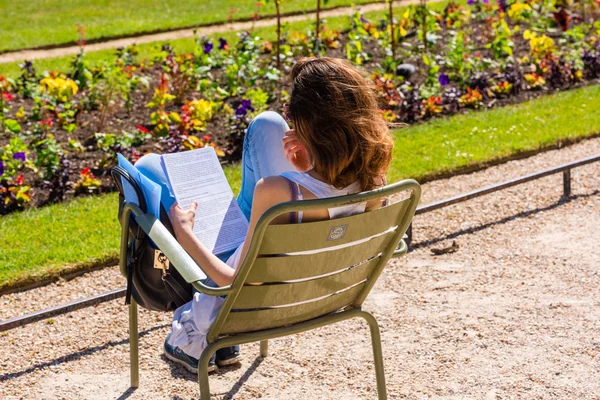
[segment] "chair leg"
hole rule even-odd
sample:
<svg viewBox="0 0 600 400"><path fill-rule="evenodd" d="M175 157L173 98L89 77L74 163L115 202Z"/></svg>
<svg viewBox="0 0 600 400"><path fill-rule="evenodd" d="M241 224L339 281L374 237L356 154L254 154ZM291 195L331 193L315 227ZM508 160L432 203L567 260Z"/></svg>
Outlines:
<svg viewBox="0 0 600 400"><path fill-rule="evenodd" d="M212 355L216 351L214 347L209 345L204 350L199 359L198 368L198 378L200 393L200 400L210 400L211 398L209 382L208 373L208 363Z"/></svg>
<svg viewBox="0 0 600 400"><path fill-rule="evenodd" d="M268 340L262 340L264 341L260 341L260 353L261 357L266 358L268 355Z"/></svg>
<svg viewBox="0 0 600 400"><path fill-rule="evenodd" d="M375 318L371 314L361 310L360 316L368 323L370 329L376 375L378 398L380 400L387 400L387 391L386 386L381 342L379 326Z"/></svg>
<svg viewBox="0 0 600 400"><path fill-rule="evenodd" d="M129 308L129 330L130 352L130 373L131 387L135 388L139 387L139 355L138 316L137 305L132 298Z"/></svg>

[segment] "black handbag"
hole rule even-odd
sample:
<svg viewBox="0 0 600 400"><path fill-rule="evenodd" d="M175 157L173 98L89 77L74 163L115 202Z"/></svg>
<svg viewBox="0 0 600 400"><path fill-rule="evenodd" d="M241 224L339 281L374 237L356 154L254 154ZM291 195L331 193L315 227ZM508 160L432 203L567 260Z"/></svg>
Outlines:
<svg viewBox="0 0 600 400"><path fill-rule="evenodd" d="M193 299L193 286L185 280L173 266L165 255L156 247L137 223L132 215L129 224L126 272L127 283L126 304L130 303L131 296L143 308L156 311L172 311ZM147 212L147 204L143 193L136 181L121 166L116 166L111 169L111 175L119 192L119 222L125 204L124 185L130 185L135 192L138 199L138 205L143 212ZM174 236L174 232L166 211L161 204L160 211L160 220L169 232Z"/></svg>

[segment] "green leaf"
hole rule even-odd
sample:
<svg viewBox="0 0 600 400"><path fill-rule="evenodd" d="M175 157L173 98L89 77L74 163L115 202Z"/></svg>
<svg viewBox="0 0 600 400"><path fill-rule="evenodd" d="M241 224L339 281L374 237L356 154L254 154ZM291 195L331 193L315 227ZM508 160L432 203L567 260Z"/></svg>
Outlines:
<svg viewBox="0 0 600 400"><path fill-rule="evenodd" d="M22 129L20 125L16 120L12 119L8 119L4 120L4 122L5 127L11 132L17 134L21 133Z"/></svg>

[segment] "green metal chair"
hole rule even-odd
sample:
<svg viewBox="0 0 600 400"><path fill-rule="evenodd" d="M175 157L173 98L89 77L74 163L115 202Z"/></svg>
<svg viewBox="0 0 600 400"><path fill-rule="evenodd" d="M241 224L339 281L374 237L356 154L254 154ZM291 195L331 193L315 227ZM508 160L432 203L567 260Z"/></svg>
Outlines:
<svg viewBox="0 0 600 400"><path fill-rule="evenodd" d="M213 288L202 283L207 276L156 217L143 213L135 204L125 203L121 215L122 234L120 267L124 274L126 265L130 215L134 215L137 223L169 259L182 276L202 293L214 296L226 296L224 304L207 337L208 345L200 357L198 373L201 400L211 399L207 369L210 356L220 348L260 341L260 356L267 357L268 339L291 335L357 317L365 319L370 328L379 400L387 398L379 328L374 316L360 308L389 259L406 254L407 246L402 238L411 221L419 201L421 189L415 180L406 180L373 191L334 198L286 202L273 206L259 219L248 253L240 266L234 282L226 287ZM352 216L323 221L284 225L269 225L275 217L292 212L330 208L378 199L398 196L402 191L407 193L404 199L379 209ZM130 331L131 387L139 387L138 331L137 306L132 300L129 310ZM248 284L262 281L262 285Z"/></svg>

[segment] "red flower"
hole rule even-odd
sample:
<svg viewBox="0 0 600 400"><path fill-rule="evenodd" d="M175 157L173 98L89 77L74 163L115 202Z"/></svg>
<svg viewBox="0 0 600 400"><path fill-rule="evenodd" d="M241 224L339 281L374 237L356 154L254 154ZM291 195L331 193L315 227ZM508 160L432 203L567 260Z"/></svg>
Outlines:
<svg viewBox="0 0 600 400"><path fill-rule="evenodd" d="M48 126L48 128L51 128L53 124L53 122L51 118L47 118L47 119L44 120L44 119L40 121L40 124L43 126Z"/></svg>
<svg viewBox="0 0 600 400"><path fill-rule="evenodd" d="M130 160L130 162L131 160L134 164L141 156L142 155L135 150L134 149L131 155Z"/></svg>
<svg viewBox="0 0 600 400"><path fill-rule="evenodd" d="M93 175L90 168L89 167L85 167L80 173L80 177L83 178L87 177L89 176L93 178Z"/></svg>
<svg viewBox="0 0 600 400"><path fill-rule="evenodd" d="M212 136L213 135L205 135L202 137L202 141L205 143L207 143L211 140Z"/></svg>
<svg viewBox="0 0 600 400"><path fill-rule="evenodd" d="M145 133L149 133L149 130L142 126L143 125L139 125L135 127L137 128L136 129L140 131Z"/></svg>
<svg viewBox="0 0 600 400"><path fill-rule="evenodd" d="M15 181L17 185L23 185L24 183L24 178L23 174L20 174L16 179Z"/></svg>
<svg viewBox="0 0 600 400"><path fill-rule="evenodd" d="M2 92L2 97L3 97L5 101L12 101L14 98L11 94L5 91L6 92Z"/></svg>

